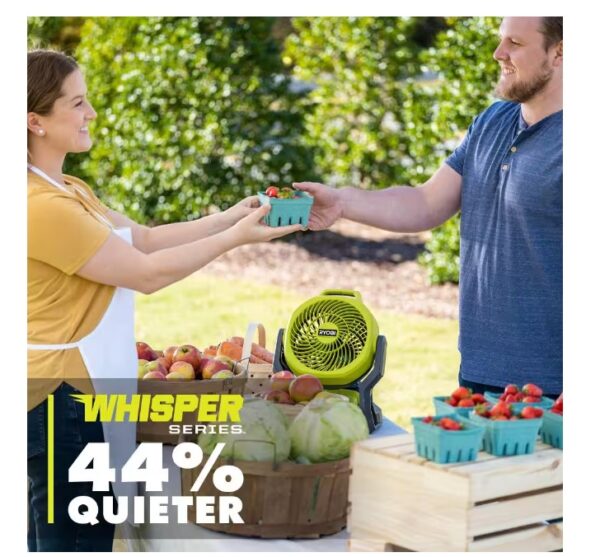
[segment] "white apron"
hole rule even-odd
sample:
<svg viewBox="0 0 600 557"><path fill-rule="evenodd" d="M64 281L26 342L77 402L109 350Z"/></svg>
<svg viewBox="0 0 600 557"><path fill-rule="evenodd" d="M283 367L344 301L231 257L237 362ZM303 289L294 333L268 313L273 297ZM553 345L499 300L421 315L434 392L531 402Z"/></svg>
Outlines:
<svg viewBox="0 0 600 557"><path fill-rule="evenodd" d="M137 392L137 355L135 345L134 322L134 291L125 288L117 287L109 306L96 328L89 334L77 342L65 344L28 344L28 350L55 350L78 349L81 355L93 384L96 394L109 393L132 395ZM116 469L116 480L112 485L115 496L136 496L138 491L136 483L121 483L120 478L122 467L136 446L136 424L132 422L102 422L105 441L110 444L110 465ZM109 221L103 219L113 228L113 232L130 244L132 243L131 228L114 229ZM64 187L35 167L27 165L30 169L53 185L66 191Z"/></svg>

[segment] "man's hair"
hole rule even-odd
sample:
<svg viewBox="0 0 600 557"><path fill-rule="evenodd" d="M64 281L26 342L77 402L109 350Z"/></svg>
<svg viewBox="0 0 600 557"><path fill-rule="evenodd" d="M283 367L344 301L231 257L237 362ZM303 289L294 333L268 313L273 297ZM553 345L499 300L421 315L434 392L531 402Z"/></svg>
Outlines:
<svg viewBox="0 0 600 557"><path fill-rule="evenodd" d="M551 47L563 40L563 17L541 17L541 26L540 31L544 36L544 47L546 51Z"/></svg>

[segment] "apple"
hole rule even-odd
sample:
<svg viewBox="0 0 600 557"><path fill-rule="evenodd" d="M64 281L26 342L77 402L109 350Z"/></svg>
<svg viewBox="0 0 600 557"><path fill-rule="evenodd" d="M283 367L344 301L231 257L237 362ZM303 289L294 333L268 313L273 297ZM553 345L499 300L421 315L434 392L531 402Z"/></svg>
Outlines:
<svg viewBox="0 0 600 557"><path fill-rule="evenodd" d="M195 378L196 374L192 364L182 361L177 361L172 364L168 371L169 374L175 372L182 373L187 376L191 376L191 378Z"/></svg>
<svg viewBox="0 0 600 557"><path fill-rule="evenodd" d="M289 387L289 393L291 397L295 402L310 401L315 395L323 390L323 387L319 379L312 375L308 374L304 374L295 378L291 383Z"/></svg>
<svg viewBox="0 0 600 557"><path fill-rule="evenodd" d="M273 391L282 391L289 392L289 387L291 383L295 378L295 376L292 372L287 370L283 370L275 373L270 377L271 389Z"/></svg>
<svg viewBox="0 0 600 557"><path fill-rule="evenodd" d="M155 361L159 363L161 365L167 370L169 369L172 364L172 362L167 358L163 356L159 356Z"/></svg>
<svg viewBox="0 0 600 557"><path fill-rule="evenodd" d="M266 400L281 404L294 404L294 402L287 391L283 390L273 390L264 394L263 398Z"/></svg>
<svg viewBox="0 0 600 557"><path fill-rule="evenodd" d="M199 368L200 363L201 353L197 348L192 345L187 344L178 347L175 351L172 359L173 363L181 361L186 362L192 365L195 370Z"/></svg>
<svg viewBox="0 0 600 557"><path fill-rule="evenodd" d="M167 361L168 361L169 365L168 368L173 362L173 356L178 347L177 345L173 345L175 346L170 346L164 350L164 356Z"/></svg>
<svg viewBox="0 0 600 557"><path fill-rule="evenodd" d="M168 372L167 368L164 367L157 359L149 362L145 365L145 369L146 373L151 372L159 372L165 376Z"/></svg>
<svg viewBox="0 0 600 557"><path fill-rule="evenodd" d="M228 370L222 370L212 375L211 379L225 379L227 378L234 377L234 373L232 371Z"/></svg>
<svg viewBox="0 0 600 557"><path fill-rule="evenodd" d="M189 381L195 379L195 372L192 366L186 362L178 362L182 365L176 367L177 369L168 373L166 377L167 380L184 380ZM171 369L176 365L174 364Z"/></svg>
<svg viewBox="0 0 600 557"><path fill-rule="evenodd" d="M235 365L235 361L231 358L227 356L223 355L219 355L214 358L215 359L225 363L228 365L230 370L234 370L233 369Z"/></svg>
<svg viewBox="0 0 600 557"><path fill-rule="evenodd" d="M145 374L142 378L144 380L166 380L166 376L163 374L157 371L150 371Z"/></svg>
<svg viewBox="0 0 600 557"><path fill-rule="evenodd" d="M137 354L138 359L143 359L148 361L152 361L158 358L156 354L149 345L143 342L136 342L136 346Z"/></svg>
<svg viewBox="0 0 600 557"><path fill-rule="evenodd" d="M209 379L216 373L224 370L231 371L230 365L223 361L216 358L214 358L207 362L204 366L202 370L202 379Z"/></svg>
<svg viewBox="0 0 600 557"><path fill-rule="evenodd" d="M139 380L140 379L147 373L145 369L145 365L149 362L147 360L143 359L139 359L138 362L138 370L137 375Z"/></svg>

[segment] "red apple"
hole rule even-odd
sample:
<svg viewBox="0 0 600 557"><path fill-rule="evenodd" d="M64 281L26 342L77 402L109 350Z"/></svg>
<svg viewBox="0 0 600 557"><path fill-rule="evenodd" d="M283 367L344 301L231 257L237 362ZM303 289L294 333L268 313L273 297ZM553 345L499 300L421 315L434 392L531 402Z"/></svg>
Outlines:
<svg viewBox="0 0 600 557"><path fill-rule="evenodd" d="M295 378L295 376L292 372L287 370L283 370L275 373L270 377L271 389L273 391L282 391L289 392L289 387L291 383Z"/></svg>
<svg viewBox="0 0 600 557"><path fill-rule="evenodd" d="M167 360L169 364L168 369L170 366L174 360L173 361L173 356L178 347L177 345L173 345L175 346L170 346L166 349L164 351L164 356Z"/></svg>
<svg viewBox="0 0 600 557"><path fill-rule="evenodd" d="M194 368L190 363L182 361L177 362L173 363L166 377L168 381L169 380L192 380L196 377Z"/></svg>
<svg viewBox="0 0 600 557"><path fill-rule="evenodd" d="M201 355L200 351L192 345L185 345L179 346L173 355L173 363L180 361L186 362L192 365L195 370L199 368Z"/></svg>
<svg viewBox="0 0 600 557"><path fill-rule="evenodd" d="M234 370L233 369L235 365L235 361L231 358L227 356L223 355L219 355L214 358L215 359L222 362L223 362L228 365L230 370Z"/></svg>
<svg viewBox="0 0 600 557"><path fill-rule="evenodd" d="M312 375L308 374L304 374L297 377L292 381L289 387L289 393L292 399L296 402L308 401L312 399L315 395L323 390L323 387L319 379Z"/></svg>
<svg viewBox="0 0 600 557"><path fill-rule="evenodd" d="M190 369L195 373L193 366L188 362L181 361L177 361L172 364L168 371L170 373L175 372L179 372L183 371L184 373L189 374Z"/></svg>
<svg viewBox="0 0 600 557"><path fill-rule="evenodd" d="M233 371L229 370L222 370L212 375L211 379L213 380L220 379L224 379L234 377L234 375Z"/></svg>
<svg viewBox="0 0 600 557"><path fill-rule="evenodd" d="M162 356L163 357L159 357L154 361L157 362L161 365L167 370L169 369L172 364L166 357Z"/></svg>
<svg viewBox="0 0 600 557"><path fill-rule="evenodd" d="M145 368L146 364L150 363L148 361L143 359L139 359L138 362L138 372L137 374L139 379L143 378L143 377L147 372Z"/></svg>
<svg viewBox="0 0 600 557"><path fill-rule="evenodd" d="M136 346L137 354L138 359L144 359L148 361L152 361L158 358L153 349L147 344L143 342L136 342Z"/></svg>
<svg viewBox="0 0 600 557"><path fill-rule="evenodd" d="M166 380L166 376L163 374L157 371L152 371L147 373L141 378L144 380Z"/></svg>
<svg viewBox="0 0 600 557"><path fill-rule="evenodd" d="M207 362L204 366L202 370L202 379L209 379L216 373L223 370L227 370L232 371L228 364L220 360L214 358Z"/></svg>
<svg viewBox="0 0 600 557"><path fill-rule="evenodd" d="M145 365L145 369L146 373L151 372L158 372L164 375L168 374L167 368L165 368L158 360L154 360L149 362Z"/></svg>
<svg viewBox="0 0 600 557"><path fill-rule="evenodd" d="M281 404L294 404L294 402L287 391L283 390L273 390L264 394L263 398L266 400Z"/></svg>

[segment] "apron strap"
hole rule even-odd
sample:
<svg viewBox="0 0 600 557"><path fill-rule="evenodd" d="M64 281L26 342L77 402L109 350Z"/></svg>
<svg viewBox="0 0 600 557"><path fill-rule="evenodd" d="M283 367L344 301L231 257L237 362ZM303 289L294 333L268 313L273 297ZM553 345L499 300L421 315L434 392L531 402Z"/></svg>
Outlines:
<svg viewBox="0 0 600 557"><path fill-rule="evenodd" d="M80 345L77 341L72 343L60 344L27 344L28 350L60 350L76 348Z"/></svg>

